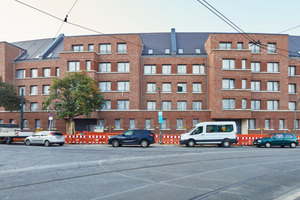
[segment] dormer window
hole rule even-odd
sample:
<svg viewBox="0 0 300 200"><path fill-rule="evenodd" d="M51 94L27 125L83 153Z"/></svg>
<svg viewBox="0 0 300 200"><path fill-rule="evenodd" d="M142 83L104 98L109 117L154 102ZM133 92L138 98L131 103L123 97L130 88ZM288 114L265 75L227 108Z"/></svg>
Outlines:
<svg viewBox="0 0 300 200"><path fill-rule="evenodd" d="M201 53L200 49L195 49L196 54L200 54Z"/></svg>
<svg viewBox="0 0 300 200"><path fill-rule="evenodd" d="M47 58L51 58L54 53L51 53L47 55Z"/></svg>
<svg viewBox="0 0 300 200"><path fill-rule="evenodd" d="M183 49L178 49L178 53L181 54L183 54Z"/></svg>
<svg viewBox="0 0 300 200"><path fill-rule="evenodd" d="M170 49L165 49L165 54L170 54Z"/></svg>
<svg viewBox="0 0 300 200"><path fill-rule="evenodd" d="M153 49L149 49L148 52L148 54L153 54Z"/></svg>

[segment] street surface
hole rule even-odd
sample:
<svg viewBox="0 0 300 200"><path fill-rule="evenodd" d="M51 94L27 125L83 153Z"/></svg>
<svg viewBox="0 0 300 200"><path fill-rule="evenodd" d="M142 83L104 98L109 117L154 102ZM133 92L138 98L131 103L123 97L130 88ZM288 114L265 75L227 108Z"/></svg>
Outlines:
<svg viewBox="0 0 300 200"><path fill-rule="evenodd" d="M82 199L86 200L131 199L163 199L203 199L208 200L233 199L273 199L287 195L293 194L300 189L300 147L294 148L264 148L231 146L230 148L222 148L215 146L197 146L193 148L176 145L162 145L156 144L146 148L135 146L114 148L105 144L95 145L70 145L45 147L41 146L26 146L20 143L10 145L0 144L0 168L0 199L9 200L59 199L66 200Z"/></svg>

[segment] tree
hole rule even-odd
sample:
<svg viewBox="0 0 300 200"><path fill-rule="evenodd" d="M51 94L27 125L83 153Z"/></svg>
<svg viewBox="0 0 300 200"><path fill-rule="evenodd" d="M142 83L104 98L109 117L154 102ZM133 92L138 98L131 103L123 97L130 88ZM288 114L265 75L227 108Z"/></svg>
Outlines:
<svg viewBox="0 0 300 200"><path fill-rule="evenodd" d="M85 71L80 72L69 73L62 79L57 78L53 80L52 84L50 87L50 92L49 97L45 98L43 109L48 110L56 110L57 119L63 119L64 117L68 117L68 124L73 123L73 118L77 116L86 115L89 119L93 111L99 110L104 106L105 101L101 93L96 85L97 83L91 77L87 76ZM70 131L72 135L75 131Z"/></svg>
<svg viewBox="0 0 300 200"><path fill-rule="evenodd" d="M2 77L0 75L0 107L4 107L6 109L4 110L15 111L13 110L17 111L21 110L21 96L18 95L14 85L10 83L2 81ZM26 101L24 97L24 103L25 105L27 101Z"/></svg>

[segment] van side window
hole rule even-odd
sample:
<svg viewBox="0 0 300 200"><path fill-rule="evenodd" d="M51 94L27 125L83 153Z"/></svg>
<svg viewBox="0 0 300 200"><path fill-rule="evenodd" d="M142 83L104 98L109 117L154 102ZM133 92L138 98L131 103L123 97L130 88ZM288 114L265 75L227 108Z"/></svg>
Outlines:
<svg viewBox="0 0 300 200"><path fill-rule="evenodd" d="M198 127L194 130L194 134L199 134L203 132L203 127L201 126L199 127Z"/></svg>
<svg viewBox="0 0 300 200"><path fill-rule="evenodd" d="M206 130L207 133L212 132L232 132L233 130L233 125L207 125Z"/></svg>

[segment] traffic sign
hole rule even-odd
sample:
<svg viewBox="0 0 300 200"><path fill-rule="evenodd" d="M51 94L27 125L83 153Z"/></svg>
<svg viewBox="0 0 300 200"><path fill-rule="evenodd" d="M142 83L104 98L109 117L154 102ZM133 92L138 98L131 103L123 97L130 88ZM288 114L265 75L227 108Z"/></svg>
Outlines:
<svg viewBox="0 0 300 200"><path fill-rule="evenodd" d="M50 112L49 116L52 117L53 117L53 112Z"/></svg>

